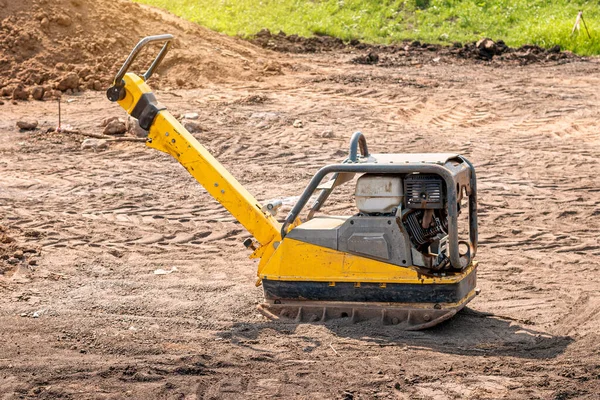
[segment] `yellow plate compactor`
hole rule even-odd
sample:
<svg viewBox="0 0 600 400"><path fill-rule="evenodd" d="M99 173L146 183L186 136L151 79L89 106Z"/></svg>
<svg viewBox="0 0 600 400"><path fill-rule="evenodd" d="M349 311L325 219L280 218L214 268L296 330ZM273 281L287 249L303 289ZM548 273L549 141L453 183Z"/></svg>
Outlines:
<svg viewBox="0 0 600 400"><path fill-rule="evenodd" d="M258 285L263 284L265 301L258 308L266 317L301 322L315 322L342 319L353 323L372 320L411 331L431 327L453 316L477 294L475 256L477 245L476 178L473 166L465 157L450 153L420 154L369 154L365 137L357 131L351 138L349 155L342 163L327 165L316 173L285 219L280 223L272 213L281 203L277 201L262 205L158 102L146 82L165 56L173 37L169 34L143 38L132 51L107 92L108 99L117 103L139 121L141 127L149 131L146 145L171 155L254 236L243 243L252 251L250 258L258 258ZM357 175L355 197L357 210L346 216L319 216L318 212L336 186L352 181ZM146 45L154 42L164 43L160 52L147 71L141 77L128 71L135 58ZM468 238L460 241L458 218L462 207L468 209L468 220L460 230ZM312 198L306 218L302 221L299 216Z"/></svg>

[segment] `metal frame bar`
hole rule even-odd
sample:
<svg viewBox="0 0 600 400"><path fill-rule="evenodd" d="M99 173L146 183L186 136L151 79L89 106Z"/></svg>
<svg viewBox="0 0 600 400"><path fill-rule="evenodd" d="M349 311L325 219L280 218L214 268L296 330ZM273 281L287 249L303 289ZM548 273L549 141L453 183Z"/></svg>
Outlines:
<svg viewBox="0 0 600 400"><path fill-rule="evenodd" d="M368 157L369 153L366 138L359 130L351 136L350 142L349 157L343 163L358 162L358 151L360 148L361 156L364 158ZM308 220L312 219L315 213L318 212L325 203L333 190L337 186L334 182L332 189L322 189L317 198L313 204L307 217ZM335 173L330 180L336 181L338 179L339 173Z"/></svg>
<svg viewBox="0 0 600 400"><path fill-rule="evenodd" d="M478 232L477 209L477 182L475 169L472 163L464 157L458 156L470 167L471 173L471 178L470 182L471 192L469 195L469 236L471 248L471 258L474 258L477 251L478 239Z"/></svg>
<svg viewBox="0 0 600 400"><path fill-rule="evenodd" d="M170 34L164 34L160 35L150 36L141 39L133 49L125 61L115 78L113 85L117 87L123 87L123 79L129 68L143 48L150 43L157 42L166 42L148 69L142 76L143 80L146 81L151 77L154 71L163 60L169 48L170 44L174 37Z"/></svg>
<svg viewBox="0 0 600 400"><path fill-rule="evenodd" d="M352 135L350 142L349 161L354 162L358 162L357 153L358 147L360 147L362 157L368 157L369 153L366 138L359 130Z"/></svg>

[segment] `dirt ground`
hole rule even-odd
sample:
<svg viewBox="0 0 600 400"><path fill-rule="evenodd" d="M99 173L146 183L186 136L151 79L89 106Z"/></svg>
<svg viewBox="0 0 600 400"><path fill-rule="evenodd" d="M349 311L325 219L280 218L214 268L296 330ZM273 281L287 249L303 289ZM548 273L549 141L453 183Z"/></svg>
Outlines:
<svg viewBox="0 0 600 400"><path fill-rule="evenodd" d="M0 399L36 398L95 399L234 399L259 398L338 399L598 399L600 391L600 120L600 63L597 59L525 65L433 60L386 67L352 64L353 54L335 51L319 54L273 54L273 59L287 67L281 76L261 76L233 83L207 84L199 89L157 90L157 98L174 113L198 112L199 139L261 200L299 195L319 166L344 159L351 132L362 130L373 152L458 152L470 158L478 171L480 234L479 296L456 317L432 329L412 333L370 324L286 324L267 321L255 311L263 293L255 285L256 264L241 243L248 235L174 160L139 143L112 143L106 150L81 149L82 136L45 132L56 125L56 102L8 102L0 107L0 263ZM99 123L106 117L125 115L99 92L88 91L63 97L63 121L85 132L100 133ZM353 199L338 196L326 212L354 214ZM41 126L34 132L19 132L14 123L23 116L37 118ZM175 268L173 274L155 275L154 270Z"/></svg>
<svg viewBox="0 0 600 400"><path fill-rule="evenodd" d="M275 66L266 64L261 48L248 45L245 41L217 33L156 8L145 6L125 0L0 0L0 94L17 100L36 99L51 99L62 93L72 94L87 90L104 91L129 52L141 37L169 32L176 37L171 46L169 59L162 63L161 76L155 74L155 85L163 87L197 88L208 82L220 82L233 77L237 79L252 79L268 68L271 73L277 72ZM160 50L158 46L141 52L136 65L147 64Z"/></svg>

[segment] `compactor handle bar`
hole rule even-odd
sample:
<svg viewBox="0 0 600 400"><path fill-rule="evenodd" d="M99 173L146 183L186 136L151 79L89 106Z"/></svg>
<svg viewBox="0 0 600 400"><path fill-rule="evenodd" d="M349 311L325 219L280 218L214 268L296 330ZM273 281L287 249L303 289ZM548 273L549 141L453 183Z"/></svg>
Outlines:
<svg viewBox="0 0 600 400"><path fill-rule="evenodd" d="M138 55L145 46L151 43L158 42L165 42L162 48L146 72L141 76L144 81L147 81L152 75L155 69L157 68L164 58L174 37L170 34L161 34L163 35L148 36L139 41L137 45L133 49L118 72L113 82L113 86L108 89L107 96L112 102L120 100L124 97L125 93L123 90L124 86L123 78Z"/></svg>

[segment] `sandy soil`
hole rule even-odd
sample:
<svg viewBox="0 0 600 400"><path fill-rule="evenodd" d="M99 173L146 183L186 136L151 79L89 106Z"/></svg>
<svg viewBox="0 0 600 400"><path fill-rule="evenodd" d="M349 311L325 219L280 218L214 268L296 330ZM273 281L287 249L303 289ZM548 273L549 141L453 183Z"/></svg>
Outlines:
<svg viewBox="0 0 600 400"><path fill-rule="evenodd" d="M349 137L354 130L364 131L373 152L459 152L469 157L477 167L480 193L480 295L454 319L426 332L404 332L375 325L289 324L268 322L255 311L263 293L254 286L256 265L240 242L248 235L174 160L139 143L115 143L106 150L80 149L82 137L44 132L56 124L56 102L8 103L0 107L0 221L3 246L0 286L0 398L146 398L205 399L288 398L311 399L597 399L600 388L600 184L598 164L600 153L600 64L597 60L507 66L472 63L432 62L388 68L350 63L351 54L333 52L314 55L273 55L287 66L285 75L185 90L158 91L157 97L175 113L199 112L202 132L196 135L260 200L299 195L319 166L344 158ZM64 121L86 132L101 132L100 120L124 113L95 91L63 97ZM354 213L352 197L337 196L326 212ZM41 128L32 133L18 131L14 124L22 115L39 119ZM154 270L177 268L177 272L155 276ZM304 127L292 127L298 118Z"/></svg>
<svg viewBox="0 0 600 400"><path fill-rule="evenodd" d="M158 9L123 0L28 0L12 1L0 0L0 94L22 100L30 97L36 99L51 99L64 92L70 94L92 89L99 91L105 90L133 47L141 37L169 32L175 36L168 59L163 62L161 72L163 76L155 75L155 84L164 87L197 88L208 82L221 82L236 79L252 79L258 75L277 73L277 67L265 63L265 54L259 47L249 46L247 42L215 32ZM160 49L161 44L140 53L134 65L147 67Z"/></svg>

